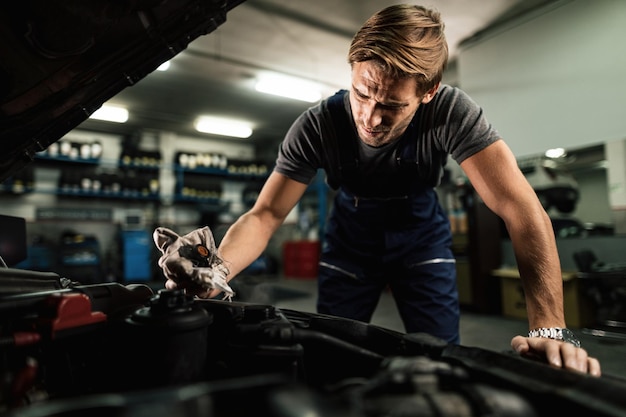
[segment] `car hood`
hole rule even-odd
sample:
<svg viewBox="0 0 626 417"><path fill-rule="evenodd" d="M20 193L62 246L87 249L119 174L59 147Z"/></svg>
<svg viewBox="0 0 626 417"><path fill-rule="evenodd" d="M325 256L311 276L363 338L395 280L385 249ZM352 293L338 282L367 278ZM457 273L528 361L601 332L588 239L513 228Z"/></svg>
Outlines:
<svg viewBox="0 0 626 417"><path fill-rule="evenodd" d="M0 123L0 182L30 163L37 152L42 151L84 121L106 101L122 90L139 82L159 66L185 49L191 41L213 31L226 21L227 13L245 0L89 0L27 0L20 2L3 2L0 6Z"/></svg>

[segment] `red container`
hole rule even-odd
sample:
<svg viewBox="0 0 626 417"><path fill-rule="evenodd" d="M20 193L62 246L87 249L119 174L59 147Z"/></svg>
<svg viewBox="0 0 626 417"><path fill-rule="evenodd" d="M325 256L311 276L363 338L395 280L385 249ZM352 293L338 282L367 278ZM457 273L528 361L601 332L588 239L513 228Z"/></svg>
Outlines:
<svg viewBox="0 0 626 417"><path fill-rule="evenodd" d="M285 277L292 278L317 278L319 264L320 248L320 241L286 241L283 247L283 273Z"/></svg>

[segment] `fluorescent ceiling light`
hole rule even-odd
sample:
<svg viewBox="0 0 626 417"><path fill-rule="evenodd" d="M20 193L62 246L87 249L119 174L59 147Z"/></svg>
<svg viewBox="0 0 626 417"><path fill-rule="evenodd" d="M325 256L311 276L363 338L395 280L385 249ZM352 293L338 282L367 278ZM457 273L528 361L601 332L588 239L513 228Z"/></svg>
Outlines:
<svg viewBox="0 0 626 417"><path fill-rule="evenodd" d="M163 63L158 67L157 68L158 71L167 71L169 69L170 65L170 61L167 61Z"/></svg>
<svg viewBox="0 0 626 417"><path fill-rule="evenodd" d="M129 114L128 110L122 107L105 104L93 113L89 118L100 120L113 122L120 123L124 123L128 120Z"/></svg>
<svg viewBox="0 0 626 417"><path fill-rule="evenodd" d="M277 74L266 74L260 76L255 86L256 91L303 101L312 103L321 100L322 94L319 85L309 81Z"/></svg>
<svg viewBox="0 0 626 417"><path fill-rule="evenodd" d="M253 131L249 123L236 120L219 118L208 116L199 116L194 123L196 130L200 132L218 135L242 138L246 138L250 137Z"/></svg>
<svg viewBox="0 0 626 417"><path fill-rule="evenodd" d="M561 158L566 156L566 152L564 148L552 148L554 149L549 149L545 152L545 156L549 158Z"/></svg>

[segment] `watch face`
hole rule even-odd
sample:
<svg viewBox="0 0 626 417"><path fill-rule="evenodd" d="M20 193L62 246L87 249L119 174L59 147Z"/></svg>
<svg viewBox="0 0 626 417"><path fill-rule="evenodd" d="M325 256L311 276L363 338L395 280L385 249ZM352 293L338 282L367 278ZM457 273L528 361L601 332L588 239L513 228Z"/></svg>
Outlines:
<svg viewBox="0 0 626 417"><path fill-rule="evenodd" d="M580 347L580 342L577 337L576 337L572 331L566 328L562 328L562 340L568 343L572 344L577 347Z"/></svg>

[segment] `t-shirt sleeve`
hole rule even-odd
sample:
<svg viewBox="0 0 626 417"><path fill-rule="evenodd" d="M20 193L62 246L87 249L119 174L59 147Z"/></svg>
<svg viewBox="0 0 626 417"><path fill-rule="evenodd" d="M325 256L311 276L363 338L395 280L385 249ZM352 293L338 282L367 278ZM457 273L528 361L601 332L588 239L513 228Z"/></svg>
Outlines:
<svg viewBox="0 0 626 417"><path fill-rule="evenodd" d="M320 106L316 106L309 109L299 116L291 126L280 145L274 171L282 174L293 180L306 184L310 184L316 175L318 170L321 166L321 142L319 126L319 119L321 110Z"/></svg>
<svg viewBox="0 0 626 417"><path fill-rule="evenodd" d="M435 103L436 107L435 113L443 116L438 125L438 136L446 152L459 164L469 157L480 151L501 138L498 132L488 121L483 110L468 94L457 88L446 87L439 98Z"/></svg>

